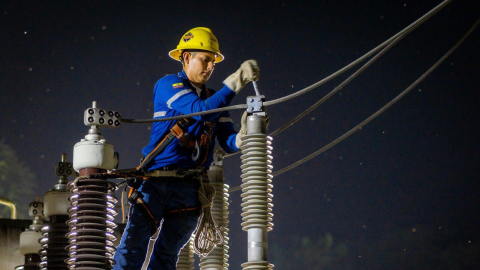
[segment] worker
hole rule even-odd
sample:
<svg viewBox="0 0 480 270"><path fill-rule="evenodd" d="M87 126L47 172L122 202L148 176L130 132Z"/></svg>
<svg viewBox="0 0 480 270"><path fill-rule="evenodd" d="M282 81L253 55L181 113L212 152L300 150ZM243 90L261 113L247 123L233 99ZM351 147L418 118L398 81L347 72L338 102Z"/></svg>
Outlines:
<svg viewBox="0 0 480 270"><path fill-rule="evenodd" d="M180 119L153 123L149 144L142 151L144 158L138 169L144 170L149 175L160 175L141 182L136 190L143 204L136 203L131 206L129 213L129 219L114 258L116 262L114 269L141 269L146 257L149 240L158 227L160 228L147 269L175 269L179 252L188 242L197 225L201 211L201 204L198 197L198 191L203 182L204 172L213 160L213 152L216 138L221 146L227 153L238 152L241 142L241 137L246 134L246 122L244 116L240 133L236 132L228 111ZM176 75L168 75L162 78L155 84L153 93L154 119L190 114L228 106L234 97L248 82L258 80L259 70L256 60L249 60L243 63L237 71L224 80L224 86L218 92L205 87L217 63L225 59L220 51L217 39L209 28L199 27L192 29L183 35L176 49L169 52L170 57L181 62L184 70ZM203 173L191 173L199 170Z"/></svg>

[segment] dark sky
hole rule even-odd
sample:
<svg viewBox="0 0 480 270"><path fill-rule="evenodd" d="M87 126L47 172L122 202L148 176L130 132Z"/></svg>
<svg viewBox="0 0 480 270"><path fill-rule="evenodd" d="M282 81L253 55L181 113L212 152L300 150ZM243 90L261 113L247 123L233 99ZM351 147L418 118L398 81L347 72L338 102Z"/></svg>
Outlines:
<svg viewBox="0 0 480 270"><path fill-rule="evenodd" d="M88 129L83 123L83 112L95 100L100 108L119 111L126 118L152 118L152 89L158 78L181 71L181 65L166 54L176 47L181 36L189 29L199 26L210 27L218 39L225 61L217 65L208 86L215 89L247 59L257 59L261 69L259 88L268 100L279 98L313 84L348 64L401 30L437 5L442 1L380 1L200 1L137 1L1 1L0 6L0 138L10 145L37 176L38 195L42 195L56 183L55 167L64 151L72 158L74 144L84 137ZM465 242L478 243L479 153L479 53L480 29L477 29L452 56L411 92L378 118L338 145L300 167L274 178L274 229L269 235L270 245L286 245L289 236L316 238L329 232L336 242L357 243L396 231L420 234L446 229L463 233ZM274 138L274 170L283 168L332 141L369 116L405 89L456 43L478 18L480 7L477 1L455 0L401 41L363 73L320 107L293 126ZM118 130L102 130L105 137L120 154L120 168L136 167L149 137L149 124L123 124ZM298 98L268 108L271 121L269 129L273 131L321 98L352 73L354 69L332 81ZM246 261L246 233L240 230L240 192L231 193L230 233L232 269L240 269L239 264ZM240 185L239 155L224 160L226 182L233 186ZM247 96L255 94L250 84L234 99L233 104L244 103ZM238 124L242 111L231 111L234 121ZM351 248L350 256L363 260L358 250ZM274 264L281 259L271 255L270 259ZM35 198L26 198L21 204L27 204Z"/></svg>

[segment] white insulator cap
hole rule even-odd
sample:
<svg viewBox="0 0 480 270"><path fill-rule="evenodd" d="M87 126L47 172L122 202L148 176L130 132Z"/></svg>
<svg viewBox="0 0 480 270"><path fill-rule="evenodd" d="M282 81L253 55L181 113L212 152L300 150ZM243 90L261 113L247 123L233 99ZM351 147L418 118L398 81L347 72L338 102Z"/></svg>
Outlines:
<svg viewBox="0 0 480 270"><path fill-rule="evenodd" d="M27 231L22 232L20 235L20 246L19 251L22 255L31 254L37 254L41 247L39 240L42 237L41 232L27 230Z"/></svg>
<svg viewBox="0 0 480 270"><path fill-rule="evenodd" d="M102 139L103 140L86 140L79 142L74 146L73 166L77 173L80 169L89 168L96 168L108 170L114 169L116 165L114 154L114 150L113 146Z"/></svg>
<svg viewBox="0 0 480 270"><path fill-rule="evenodd" d="M68 209L70 206L70 202L68 199L69 196L72 195L69 191L64 191L50 190L45 194L44 199L44 212L45 216L49 218L50 216L59 215L68 215Z"/></svg>

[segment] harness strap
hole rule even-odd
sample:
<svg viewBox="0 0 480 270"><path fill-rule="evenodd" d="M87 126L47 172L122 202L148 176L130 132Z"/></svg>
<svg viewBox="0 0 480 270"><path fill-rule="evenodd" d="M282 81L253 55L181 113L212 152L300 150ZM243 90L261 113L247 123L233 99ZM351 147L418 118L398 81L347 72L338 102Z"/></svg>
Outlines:
<svg viewBox="0 0 480 270"><path fill-rule="evenodd" d="M141 164L135 169L140 170L143 168L153 159L175 138L175 136L171 133L169 133L152 151L141 163Z"/></svg>
<svg viewBox="0 0 480 270"><path fill-rule="evenodd" d="M186 131L189 126L193 124L192 120L188 118L184 118L176 122L176 124L170 129L170 133L166 135L162 141L150 152L136 169L140 170L143 168L163 150L166 146L172 142L174 138L178 138L182 146L186 146L192 148L195 146L193 140L188 140L189 135Z"/></svg>
<svg viewBox="0 0 480 270"><path fill-rule="evenodd" d="M209 150L210 143L212 139L212 136L215 125L215 122L204 122L204 134L202 134L198 142L192 139L190 135L187 131L188 127L193 124L194 120L190 118L185 118L177 121L175 125L170 129L170 133L168 133L158 145L144 158L141 163L136 169L141 170L142 169L172 142L175 137L179 140L179 145L186 148L193 149L192 158L194 161L201 160L197 165L202 165L206 162ZM211 93L208 88L206 88L207 98L211 97Z"/></svg>
<svg viewBox="0 0 480 270"><path fill-rule="evenodd" d="M133 205L139 206L138 209L143 216L144 216L149 227L151 231L151 235L154 235L158 229L159 223L154 217L150 210L149 210L147 205L143 199L143 195L135 188L131 187L129 191L128 197L128 201Z"/></svg>
<svg viewBox="0 0 480 270"><path fill-rule="evenodd" d="M211 139L212 141L212 134L215 126L215 122L205 122L204 125L204 134L201 135L199 147L200 148L200 152L199 156L201 161L200 161L199 165L203 165L206 162L209 150Z"/></svg>

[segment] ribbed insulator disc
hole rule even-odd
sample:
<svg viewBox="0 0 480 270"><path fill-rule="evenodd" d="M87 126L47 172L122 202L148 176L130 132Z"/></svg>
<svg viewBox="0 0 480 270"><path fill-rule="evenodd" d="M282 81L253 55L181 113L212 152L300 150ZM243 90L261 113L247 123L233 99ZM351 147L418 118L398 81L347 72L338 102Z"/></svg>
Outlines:
<svg viewBox="0 0 480 270"><path fill-rule="evenodd" d="M273 207L272 200L273 195L271 194L273 186L271 183L273 177L271 173L273 169L271 151L272 151L271 142L272 138L264 134L252 134L242 137L243 142L241 147L242 153L241 159L242 163L241 167L242 171L242 196L242 225L244 232L251 228L260 228L267 227L268 231L272 230L273 223L271 222L273 215L271 212Z"/></svg>
<svg viewBox="0 0 480 270"><path fill-rule="evenodd" d="M115 205L117 201L115 197L115 191L117 187L115 183L102 179L80 179L67 184L73 194L70 198L71 206L68 210L70 218L67 222L70 231L65 235L69 238L67 249L69 257L66 261L70 270L90 270L111 269L114 264L113 255L116 251L113 246L116 239L114 235L114 228L117 226L113 220L116 214Z"/></svg>

